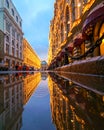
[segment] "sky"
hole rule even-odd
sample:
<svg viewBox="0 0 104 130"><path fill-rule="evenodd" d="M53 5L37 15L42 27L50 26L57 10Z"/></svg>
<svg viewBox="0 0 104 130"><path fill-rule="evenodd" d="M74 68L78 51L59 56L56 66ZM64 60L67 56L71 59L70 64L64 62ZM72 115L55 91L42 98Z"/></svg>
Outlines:
<svg viewBox="0 0 104 130"><path fill-rule="evenodd" d="M12 0L16 8L22 19L22 27L24 35L24 39L25 37L35 51L38 56L39 56L40 60L46 60L47 62L48 55L49 39L49 35L50 21L52 20L54 13L54 4L55 0L20 0Z"/></svg>

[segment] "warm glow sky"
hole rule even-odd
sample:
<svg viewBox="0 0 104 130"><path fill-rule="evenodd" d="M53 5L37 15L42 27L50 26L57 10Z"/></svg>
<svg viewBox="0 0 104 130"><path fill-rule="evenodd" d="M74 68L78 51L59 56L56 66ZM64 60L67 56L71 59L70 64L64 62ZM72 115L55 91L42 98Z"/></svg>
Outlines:
<svg viewBox="0 0 104 130"><path fill-rule="evenodd" d="M49 45L48 37L49 35L49 31L50 21L53 17L54 4L55 0L20 0L12 0L14 4L22 19L22 27L24 35L24 36L27 40L38 55L39 56L41 60L47 60L48 49Z"/></svg>

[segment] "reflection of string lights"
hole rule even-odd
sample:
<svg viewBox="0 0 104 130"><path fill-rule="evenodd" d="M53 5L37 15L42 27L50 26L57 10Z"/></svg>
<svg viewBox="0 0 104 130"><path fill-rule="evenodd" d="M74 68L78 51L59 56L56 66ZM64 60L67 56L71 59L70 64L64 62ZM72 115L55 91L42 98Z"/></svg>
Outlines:
<svg viewBox="0 0 104 130"><path fill-rule="evenodd" d="M81 3L78 3L78 7L82 6L81 5Z"/></svg>
<svg viewBox="0 0 104 130"><path fill-rule="evenodd" d="M69 20L67 24L70 24L70 22Z"/></svg>

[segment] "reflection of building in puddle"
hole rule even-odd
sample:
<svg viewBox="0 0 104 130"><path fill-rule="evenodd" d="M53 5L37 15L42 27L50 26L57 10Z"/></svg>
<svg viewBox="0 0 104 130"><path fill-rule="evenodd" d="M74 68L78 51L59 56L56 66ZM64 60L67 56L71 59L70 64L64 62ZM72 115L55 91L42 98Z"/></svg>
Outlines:
<svg viewBox="0 0 104 130"><path fill-rule="evenodd" d="M96 75L95 76L93 75L82 74L78 73L80 74L76 73L71 73L63 72L59 71L61 72L57 72L60 76L66 78L66 79L70 79L76 84L77 84L82 87L95 92L96 91L98 93L102 93L104 96L104 86L103 88L104 84L104 76Z"/></svg>
<svg viewBox="0 0 104 130"><path fill-rule="evenodd" d="M5 75L0 76L0 130L17 130L17 129L19 130L22 124L22 119L23 103L23 81L21 76L17 78L14 74L12 76L12 74L10 75Z"/></svg>
<svg viewBox="0 0 104 130"><path fill-rule="evenodd" d="M80 87L65 79L63 79L56 75L51 73L49 79L48 78L49 83L50 95L50 100L52 115L53 121L58 129L61 130L66 130L73 129L71 130L86 129L100 129L104 128L104 106L104 99L103 101L104 96L102 96L87 90Z"/></svg>
<svg viewBox="0 0 104 130"><path fill-rule="evenodd" d="M38 98L42 98L47 96L48 94L49 96L49 90L48 89L47 82L43 80L43 82L42 80L35 92L35 95L34 96Z"/></svg>
<svg viewBox="0 0 104 130"><path fill-rule="evenodd" d="M46 80L48 75L47 72L41 72L41 78L42 80Z"/></svg>
<svg viewBox="0 0 104 130"><path fill-rule="evenodd" d="M25 105L29 99L37 87L41 79L41 74L40 73L36 73L32 75L28 75L24 78L23 82L24 80L24 88L23 86L24 90L23 89L24 97L23 101Z"/></svg>

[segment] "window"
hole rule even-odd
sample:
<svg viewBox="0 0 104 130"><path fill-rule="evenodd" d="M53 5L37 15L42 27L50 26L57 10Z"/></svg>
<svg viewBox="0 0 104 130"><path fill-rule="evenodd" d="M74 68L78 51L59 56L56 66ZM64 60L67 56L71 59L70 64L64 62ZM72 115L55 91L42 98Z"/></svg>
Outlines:
<svg viewBox="0 0 104 130"><path fill-rule="evenodd" d="M62 23L61 25L61 42L65 41L64 40L64 28Z"/></svg>
<svg viewBox="0 0 104 130"><path fill-rule="evenodd" d="M5 98L8 99L9 97L9 91L7 89L5 92Z"/></svg>
<svg viewBox="0 0 104 130"><path fill-rule="evenodd" d="M12 90L12 95L14 95L15 91L13 87ZM13 97L12 100L14 103Z"/></svg>
<svg viewBox="0 0 104 130"><path fill-rule="evenodd" d="M6 0L6 7L9 8L9 2L10 1Z"/></svg>
<svg viewBox="0 0 104 130"><path fill-rule="evenodd" d="M100 55L104 56L104 39L103 37L102 42L100 46ZM100 37L103 35L104 31L104 23L103 23L100 29Z"/></svg>
<svg viewBox="0 0 104 130"><path fill-rule="evenodd" d="M20 58L22 58L22 53L20 51Z"/></svg>
<svg viewBox="0 0 104 130"><path fill-rule="evenodd" d="M19 42L19 39L20 35L18 33L17 35L17 39Z"/></svg>
<svg viewBox="0 0 104 130"><path fill-rule="evenodd" d="M88 1L89 0L83 0L83 2L85 5Z"/></svg>
<svg viewBox="0 0 104 130"><path fill-rule="evenodd" d="M18 58L18 54L19 54L17 49L16 54Z"/></svg>
<svg viewBox="0 0 104 130"><path fill-rule="evenodd" d="M22 51L22 46L20 46L20 51Z"/></svg>
<svg viewBox="0 0 104 130"><path fill-rule="evenodd" d="M10 24L8 23L6 23L6 29L10 34Z"/></svg>
<svg viewBox="0 0 104 130"><path fill-rule="evenodd" d="M12 54L14 57L14 48L12 46Z"/></svg>
<svg viewBox="0 0 104 130"><path fill-rule="evenodd" d="M16 30L12 29L12 36L15 37L15 31Z"/></svg>
<svg viewBox="0 0 104 130"><path fill-rule="evenodd" d="M10 45L6 44L6 53L9 54L9 46Z"/></svg>
<svg viewBox="0 0 104 130"><path fill-rule="evenodd" d="M69 9L67 5L66 12L66 23L67 21L66 28L66 35L68 35L68 33L70 30L70 18Z"/></svg>
<svg viewBox="0 0 104 130"><path fill-rule="evenodd" d="M22 25L20 20L20 22L20 28Z"/></svg>
<svg viewBox="0 0 104 130"><path fill-rule="evenodd" d="M12 40L12 46L14 46L14 40Z"/></svg>
<svg viewBox="0 0 104 130"><path fill-rule="evenodd" d="M75 1L73 0L72 3L71 7L72 5L72 20L74 23L75 19Z"/></svg>
<svg viewBox="0 0 104 130"><path fill-rule="evenodd" d="M12 14L14 17L14 10L12 8Z"/></svg>
<svg viewBox="0 0 104 130"><path fill-rule="evenodd" d="M18 23L18 16L16 16L16 20Z"/></svg>
<svg viewBox="0 0 104 130"><path fill-rule="evenodd" d="M19 43L17 43L17 48L19 48Z"/></svg>
<svg viewBox="0 0 104 130"><path fill-rule="evenodd" d="M10 43L9 42L9 36L6 36L6 42Z"/></svg>

